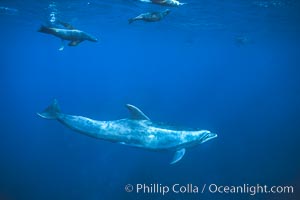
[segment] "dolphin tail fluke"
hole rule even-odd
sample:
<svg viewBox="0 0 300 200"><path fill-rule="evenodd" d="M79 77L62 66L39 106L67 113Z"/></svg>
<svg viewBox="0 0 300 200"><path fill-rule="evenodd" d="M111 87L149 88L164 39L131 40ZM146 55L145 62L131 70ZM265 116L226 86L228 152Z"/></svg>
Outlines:
<svg viewBox="0 0 300 200"><path fill-rule="evenodd" d="M39 32L50 34L54 33L52 32L54 31L50 28L43 25L42 24L38 31Z"/></svg>
<svg viewBox="0 0 300 200"><path fill-rule="evenodd" d="M136 22L136 18L132 18L128 19L128 21L129 25L130 24L134 22L135 20Z"/></svg>
<svg viewBox="0 0 300 200"><path fill-rule="evenodd" d="M61 113L59 105L57 100L55 99L54 99L51 105L48 106L43 112L37 113L40 117L47 119L57 119L58 115Z"/></svg>

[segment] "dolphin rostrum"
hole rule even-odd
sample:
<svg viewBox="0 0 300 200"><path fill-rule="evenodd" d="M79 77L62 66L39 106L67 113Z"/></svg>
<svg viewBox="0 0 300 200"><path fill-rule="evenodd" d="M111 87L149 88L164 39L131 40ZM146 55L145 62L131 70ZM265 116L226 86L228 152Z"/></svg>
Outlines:
<svg viewBox="0 0 300 200"><path fill-rule="evenodd" d="M57 100L54 100L51 105L46 108L43 112L37 113L40 117L48 119L55 119L71 129L81 133L95 138L127 145L152 150L171 150L176 152L170 164L173 164L181 160L185 153L185 149L188 147L192 147L217 137L218 135L207 130L185 130L172 127L160 123L156 123L150 120L141 110L134 106L129 104L126 105L131 116L128 118L110 121L98 121L87 118L86 117L70 115L61 113Z"/></svg>

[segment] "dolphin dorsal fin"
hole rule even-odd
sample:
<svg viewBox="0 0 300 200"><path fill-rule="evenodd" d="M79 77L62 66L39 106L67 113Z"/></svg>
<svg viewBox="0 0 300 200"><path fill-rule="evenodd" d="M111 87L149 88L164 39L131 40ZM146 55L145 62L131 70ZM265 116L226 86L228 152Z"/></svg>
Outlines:
<svg viewBox="0 0 300 200"><path fill-rule="evenodd" d="M70 30L74 30L75 29L71 24L58 20L57 21L57 22L66 28Z"/></svg>
<svg viewBox="0 0 300 200"><path fill-rule="evenodd" d="M134 106L129 104L126 104L126 108L127 107L129 111L131 116L130 115L130 119L137 120L150 120L141 110Z"/></svg>

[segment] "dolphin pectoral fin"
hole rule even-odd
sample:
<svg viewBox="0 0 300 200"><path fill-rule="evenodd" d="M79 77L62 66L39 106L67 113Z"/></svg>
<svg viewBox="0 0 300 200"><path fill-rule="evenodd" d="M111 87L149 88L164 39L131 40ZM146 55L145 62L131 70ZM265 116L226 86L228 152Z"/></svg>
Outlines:
<svg viewBox="0 0 300 200"><path fill-rule="evenodd" d="M67 45L72 46L76 46L84 40L74 40L76 41L72 41Z"/></svg>
<svg viewBox="0 0 300 200"><path fill-rule="evenodd" d="M60 45L59 51L63 51L64 49L65 44L64 46L64 40L61 41L61 47Z"/></svg>
<svg viewBox="0 0 300 200"><path fill-rule="evenodd" d="M151 119L147 117L141 110L134 106L129 104L126 104L126 106L128 109L130 113L130 119L137 120L149 120Z"/></svg>
<svg viewBox="0 0 300 200"><path fill-rule="evenodd" d="M170 164L171 164L171 165L176 163L181 160L184 155L185 155L185 150L186 152L185 148L183 148L175 152L174 156Z"/></svg>

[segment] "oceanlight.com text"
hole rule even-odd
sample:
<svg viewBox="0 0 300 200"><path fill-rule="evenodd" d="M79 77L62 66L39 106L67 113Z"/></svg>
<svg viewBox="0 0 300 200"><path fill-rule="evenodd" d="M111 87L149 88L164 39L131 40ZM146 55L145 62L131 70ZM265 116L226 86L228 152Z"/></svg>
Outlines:
<svg viewBox="0 0 300 200"><path fill-rule="evenodd" d="M292 186L270 186L257 184L255 185L244 184L239 186L227 186L214 184L210 184L208 187L208 191L211 193L232 194L248 194L254 196L252 195L261 194L293 194L294 192L294 187Z"/></svg>
<svg viewBox="0 0 300 200"><path fill-rule="evenodd" d="M136 184L127 184L125 187L125 191L129 193L144 194L157 194L166 195L171 193L176 194L202 194L206 193L217 194L247 194L253 196L259 194L294 194L294 186L272 186L256 184L256 185L243 184L239 185L230 185L206 184L198 185L189 183L187 184L181 184L177 183L169 185L156 183L151 184L141 183Z"/></svg>

